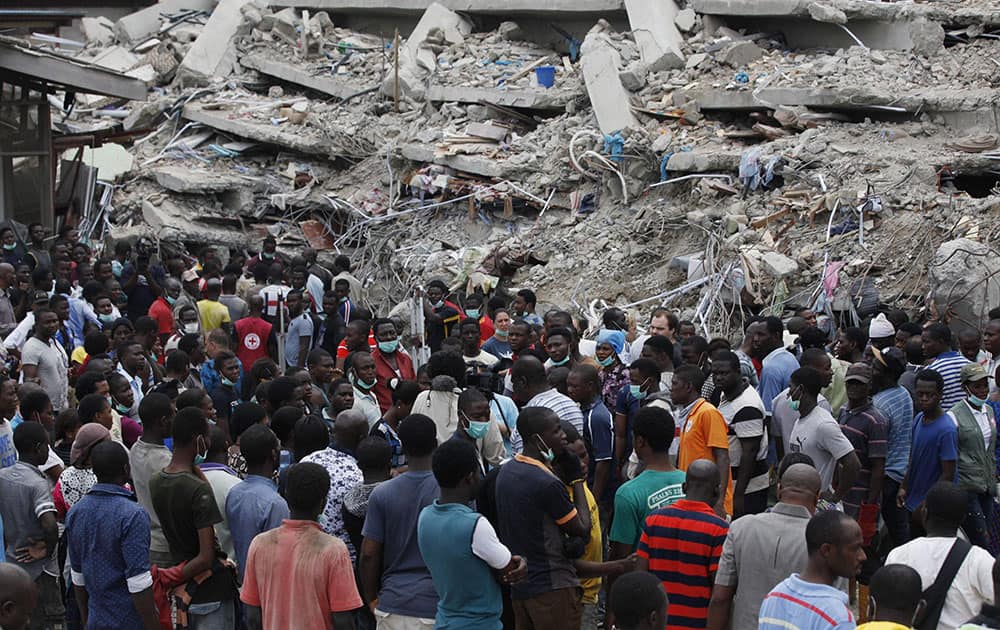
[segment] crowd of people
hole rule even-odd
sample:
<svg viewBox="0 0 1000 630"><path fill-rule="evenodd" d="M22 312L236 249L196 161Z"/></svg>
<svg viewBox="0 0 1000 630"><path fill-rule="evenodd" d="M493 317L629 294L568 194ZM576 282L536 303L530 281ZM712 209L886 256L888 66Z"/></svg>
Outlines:
<svg viewBox="0 0 1000 630"><path fill-rule="evenodd" d="M11 228L0 229L0 332L4 365L0 383L0 522L6 562L0 562L0 628L188 628L199 630L309 628L587 630L616 629L999 629L1000 519L994 508L1000 474L996 419L1000 406L1000 308L982 331L952 322L914 320L888 305L851 324L838 314L801 309L788 318L748 315L740 339L712 337L663 307L650 312L642 335L627 312L609 307L598 327L558 308L540 314L534 291L467 293L436 279L414 293L421 313L373 314L347 257L338 256L329 270L311 249L289 258L267 237L256 255L205 248L196 258L159 251L150 241L120 242L99 258L71 227L52 239L35 223L23 244ZM412 335L408 319L425 323Z"/></svg>

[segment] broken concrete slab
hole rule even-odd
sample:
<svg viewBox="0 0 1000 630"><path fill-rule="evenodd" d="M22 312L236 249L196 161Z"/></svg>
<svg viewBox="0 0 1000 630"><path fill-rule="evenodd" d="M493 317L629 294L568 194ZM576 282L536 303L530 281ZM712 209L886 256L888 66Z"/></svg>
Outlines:
<svg viewBox="0 0 1000 630"><path fill-rule="evenodd" d="M235 41L241 33L241 27L249 29L249 25L244 27L242 8L252 0L221 0L211 15L201 34L186 53L177 73L177 77L182 85L207 85L214 80L227 77L234 68L236 61Z"/></svg>
<svg viewBox="0 0 1000 630"><path fill-rule="evenodd" d="M307 135L294 128L286 130L279 126L231 118L223 111L206 110L197 106L189 105L184 107L182 115L185 119L203 124L218 130L259 142L278 146L306 154L334 157L335 147L320 137Z"/></svg>
<svg viewBox="0 0 1000 630"><path fill-rule="evenodd" d="M300 66L282 61L269 58L261 54L244 55L240 60L240 64L269 76L327 94L342 99L346 98L367 88L341 79L332 78L328 74L314 75L304 70Z"/></svg>
<svg viewBox="0 0 1000 630"><path fill-rule="evenodd" d="M101 16L97 17L82 17L79 28L87 43L103 46L110 45L114 39L114 23L106 17Z"/></svg>
<svg viewBox="0 0 1000 630"><path fill-rule="evenodd" d="M588 33L581 47L581 65L588 94L602 134L610 134L623 130L640 126L630 107L629 94L623 85L619 76L620 56L617 50L603 32L603 28L600 24Z"/></svg>
<svg viewBox="0 0 1000 630"><path fill-rule="evenodd" d="M207 225L203 220L192 221L190 210L175 203L167 198L158 205L143 199L141 206L143 219L161 240L194 241L205 244L214 244L235 247L245 246L247 236L245 230Z"/></svg>
<svg viewBox="0 0 1000 630"><path fill-rule="evenodd" d="M761 261L765 271L775 278L781 278L789 276L797 272L799 268L798 264L795 260L777 252L769 251L763 254Z"/></svg>
<svg viewBox="0 0 1000 630"><path fill-rule="evenodd" d="M649 70L654 72L683 67L685 58L680 46L685 42L674 21L680 11L673 0L624 0L631 28L643 62Z"/></svg>
<svg viewBox="0 0 1000 630"><path fill-rule="evenodd" d="M437 67L437 55L433 45L427 45L429 39L433 39L435 44L440 45L461 43L472 30L472 25L464 18L436 1L429 5L410 35L399 49L398 70L398 77L393 73L387 73L382 86L383 93L392 97L396 92L421 101L424 97L425 80Z"/></svg>
<svg viewBox="0 0 1000 630"><path fill-rule="evenodd" d="M737 69L744 68L752 62L763 57L763 50L753 42L749 41L739 41L729 45L719 53L718 58L720 62Z"/></svg>
<svg viewBox="0 0 1000 630"><path fill-rule="evenodd" d="M95 65L122 73L136 65L139 61L140 57L132 53L122 46L112 46L107 48L90 61Z"/></svg>
<svg viewBox="0 0 1000 630"><path fill-rule="evenodd" d="M420 163L431 163L449 167L459 171L490 178L509 179L514 179L527 173L529 169L507 164L500 160L494 160L475 156L459 155L453 155L447 156L437 155L433 146L421 144L406 144L401 147L400 153L404 159Z"/></svg>
<svg viewBox="0 0 1000 630"><path fill-rule="evenodd" d="M578 91L555 88L545 89L525 89L491 88L436 85L431 85L427 90L425 97L427 101L473 103L485 102L506 107L549 110L562 110L580 95Z"/></svg>
<svg viewBox="0 0 1000 630"><path fill-rule="evenodd" d="M159 185L173 192L189 194L211 194L258 187L255 179L238 175L226 175L215 171L195 170L185 166L161 166L153 169L151 173Z"/></svg>
<svg viewBox="0 0 1000 630"><path fill-rule="evenodd" d="M161 16L165 14L171 14L186 10L193 10L211 12L216 5L217 0L160 0L159 2L123 17L115 24L114 29L115 35L125 42L135 43L158 32L161 27Z"/></svg>
<svg viewBox="0 0 1000 630"><path fill-rule="evenodd" d="M813 2L807 7L810 17L816 21L844 25L848 22L846 14L841 10L829 5L817 2Z"/></svg>
<svg viewBox="0 0 1000 630"><path fill-rule="evenodd" d="M679 11L675 17L674 22L678 29L684 32L692 32L696 26L697 18L696 12L692 9L688 7Z"/></svg>

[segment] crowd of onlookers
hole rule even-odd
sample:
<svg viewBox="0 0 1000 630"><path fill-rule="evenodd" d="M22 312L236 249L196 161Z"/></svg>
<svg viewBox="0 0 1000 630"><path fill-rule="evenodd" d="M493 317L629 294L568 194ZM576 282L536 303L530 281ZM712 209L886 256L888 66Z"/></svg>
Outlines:
<svg viewBox="0 0 1000 630"><path fill-rule="evenodd" d="M979 331L965 322L915 321L894 307L855 315L799 309L789 318L749 316L741 339L712 338L665 308L653 309L641 335L627 312L609 307L597 326L558 308L541 313L533 290L470 294L435 279L415 292L417 312L373 313L348 258L338 255L328 269L314 249L289 258L267 237L256 255L205 248L195 257L160 249L150 241L119 242L99 256L69 227L52 240L37 223L20 236L11 228L0 228L0 333L4 366L0 382L0 520L6 563L0 563L0 628L14 628L568 628L867 628L1000 628L994 593L1000 584L997 437L1000 310Z"/></svg>

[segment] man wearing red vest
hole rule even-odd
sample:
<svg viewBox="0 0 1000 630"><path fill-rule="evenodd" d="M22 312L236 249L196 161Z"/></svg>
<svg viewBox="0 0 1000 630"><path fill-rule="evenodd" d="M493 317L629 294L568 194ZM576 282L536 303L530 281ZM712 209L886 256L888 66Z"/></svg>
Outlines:
<svg viewBox="0 0 1000 630"><path fill-rule="evenodd" d="M262 318L264 303L263 298L257 295L253 295L248 299L249 316L235 322L237 345L236 353L246 372L250 371L255 361L266 357L277 358L272 338L273 326Z"/></svg>

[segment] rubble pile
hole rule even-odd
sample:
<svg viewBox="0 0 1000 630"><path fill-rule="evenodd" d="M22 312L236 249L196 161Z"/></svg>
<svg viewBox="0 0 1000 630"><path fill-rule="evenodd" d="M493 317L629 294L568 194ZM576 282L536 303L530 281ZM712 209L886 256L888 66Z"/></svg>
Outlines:
<svg viewBox="0 0 1000 630"><path fill-rule="evenodd" d="M53 98L53 117L66 132L122 127L136 135L129 147L136 164L115 190L108 237L118 238L148 229L161 238L248 248L266 232L278 237L281 248L313 247L352 254L376 309L399 304L411 287L439 274L458 288L531 285L558 303L571 302L586 314L598 300L629 306L671 300L712 331L733 329L742 304L780 311L784 306L814 304L840 311L858 310L862 291L923 309L931 261L942 244L961 237L989 245L998 235L1000 152L997 97L1000 68L999 16L977 0L916 5L860 0L826 3L784 3L771 31L753 21L769 16L771 2L692 0L688 3L625 1L626 18L608 15L586 32L570 32L527 15L498 23L431 4L409 34L391 28L353 31L324 11L271 7L263 0L167 0L114 23L88 20L81 29L87 41L76 57L143 79L151 88L147 103L78 96L71 110ZM816 28L813 44L803 47L791 33ZM538 252L548 265L532 264L526 252Z"/></svg>

